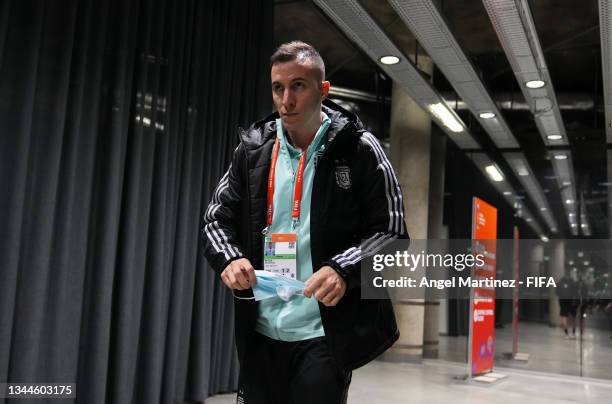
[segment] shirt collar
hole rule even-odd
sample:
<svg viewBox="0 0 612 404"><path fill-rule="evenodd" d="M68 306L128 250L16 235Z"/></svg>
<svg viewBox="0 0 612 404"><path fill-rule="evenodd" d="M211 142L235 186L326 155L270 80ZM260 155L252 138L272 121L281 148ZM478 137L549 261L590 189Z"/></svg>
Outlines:
<svg viewBox="0 0 612 404"><path fill-rule="evenodd" d="M307 149L309 156L314 151L318 149L320 145L324 135L331 123L331 119L329 117L325 112L321 111L322 120L321 124L316 133L313 139ZM288 151L291 156L299 155L300 151L290 143L284 129L282 125L282 121L279 117L276 121L277 135L279 138L282 146Z"/></svg>

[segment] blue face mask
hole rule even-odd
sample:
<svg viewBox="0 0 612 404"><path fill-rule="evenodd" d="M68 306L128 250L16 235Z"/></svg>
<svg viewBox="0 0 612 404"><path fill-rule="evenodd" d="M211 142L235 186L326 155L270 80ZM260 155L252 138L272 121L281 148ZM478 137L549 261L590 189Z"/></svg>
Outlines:
<svg viewBox="0 0 612 404"><path fill-rule="evenodd" d="M277 296L286 302L294 295L302 294L306 284L298 280L291 279L282 275L262 270L256 270L257 283L252 288L254 297L250 298L235 297L239 299L254 299L255 301L259 301Z"/></svg>

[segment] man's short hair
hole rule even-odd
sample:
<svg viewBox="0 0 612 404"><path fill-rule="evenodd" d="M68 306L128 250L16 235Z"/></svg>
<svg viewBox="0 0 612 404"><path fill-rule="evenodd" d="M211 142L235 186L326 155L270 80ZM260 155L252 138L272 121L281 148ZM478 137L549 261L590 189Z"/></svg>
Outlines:
<svg viewBox="0 0 612 404"><path fill-rule="evenodd" d="M271 68L275 64L288 62L296 60L299 63L310 62L315 69L319 74L321 83L325 78L325 66L323 60L317 50L310 44L300 41L292 41L280 45L271 56L270 61Z"/></svg>

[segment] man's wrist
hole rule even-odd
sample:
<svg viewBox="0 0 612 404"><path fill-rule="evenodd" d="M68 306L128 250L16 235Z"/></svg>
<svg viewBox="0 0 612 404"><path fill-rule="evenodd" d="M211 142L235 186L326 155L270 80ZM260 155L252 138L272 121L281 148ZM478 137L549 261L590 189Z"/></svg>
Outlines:
<svg viewBox="0 0 612 404"><path fill-rule="evenodd" d="M345 282L348 287L349 281L349 275L348 271L340 266L337 262L332 259L326 261L321 264L322 267L327 266L331 267Z"/></svg>
<svg viewBox="0 0 612 404"><path fill-rule="evenodd" d="M227 268L232 262L237 260L239 259L246 258L242 255L238 255L238 256L230 258L224 261L220 268L220 272L221 272Z"/></svg>

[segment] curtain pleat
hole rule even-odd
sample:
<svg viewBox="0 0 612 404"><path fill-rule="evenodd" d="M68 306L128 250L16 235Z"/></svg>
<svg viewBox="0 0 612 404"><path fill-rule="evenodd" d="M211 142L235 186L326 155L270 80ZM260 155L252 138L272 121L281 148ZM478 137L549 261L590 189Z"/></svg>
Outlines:
<svg viewBox="0 0 612 404"><path fill-rule="evenodd" d="M202 400L213 394L236 389L238 369L234 345L232 296L202 258L199 240L200 213L205 209L238 141L236 129L270 112L268 56L272 46L272 1L128 0L94 1L4 0L0 6L0 382L60 382L77 383L75 403L177 403Z"/></svg>

